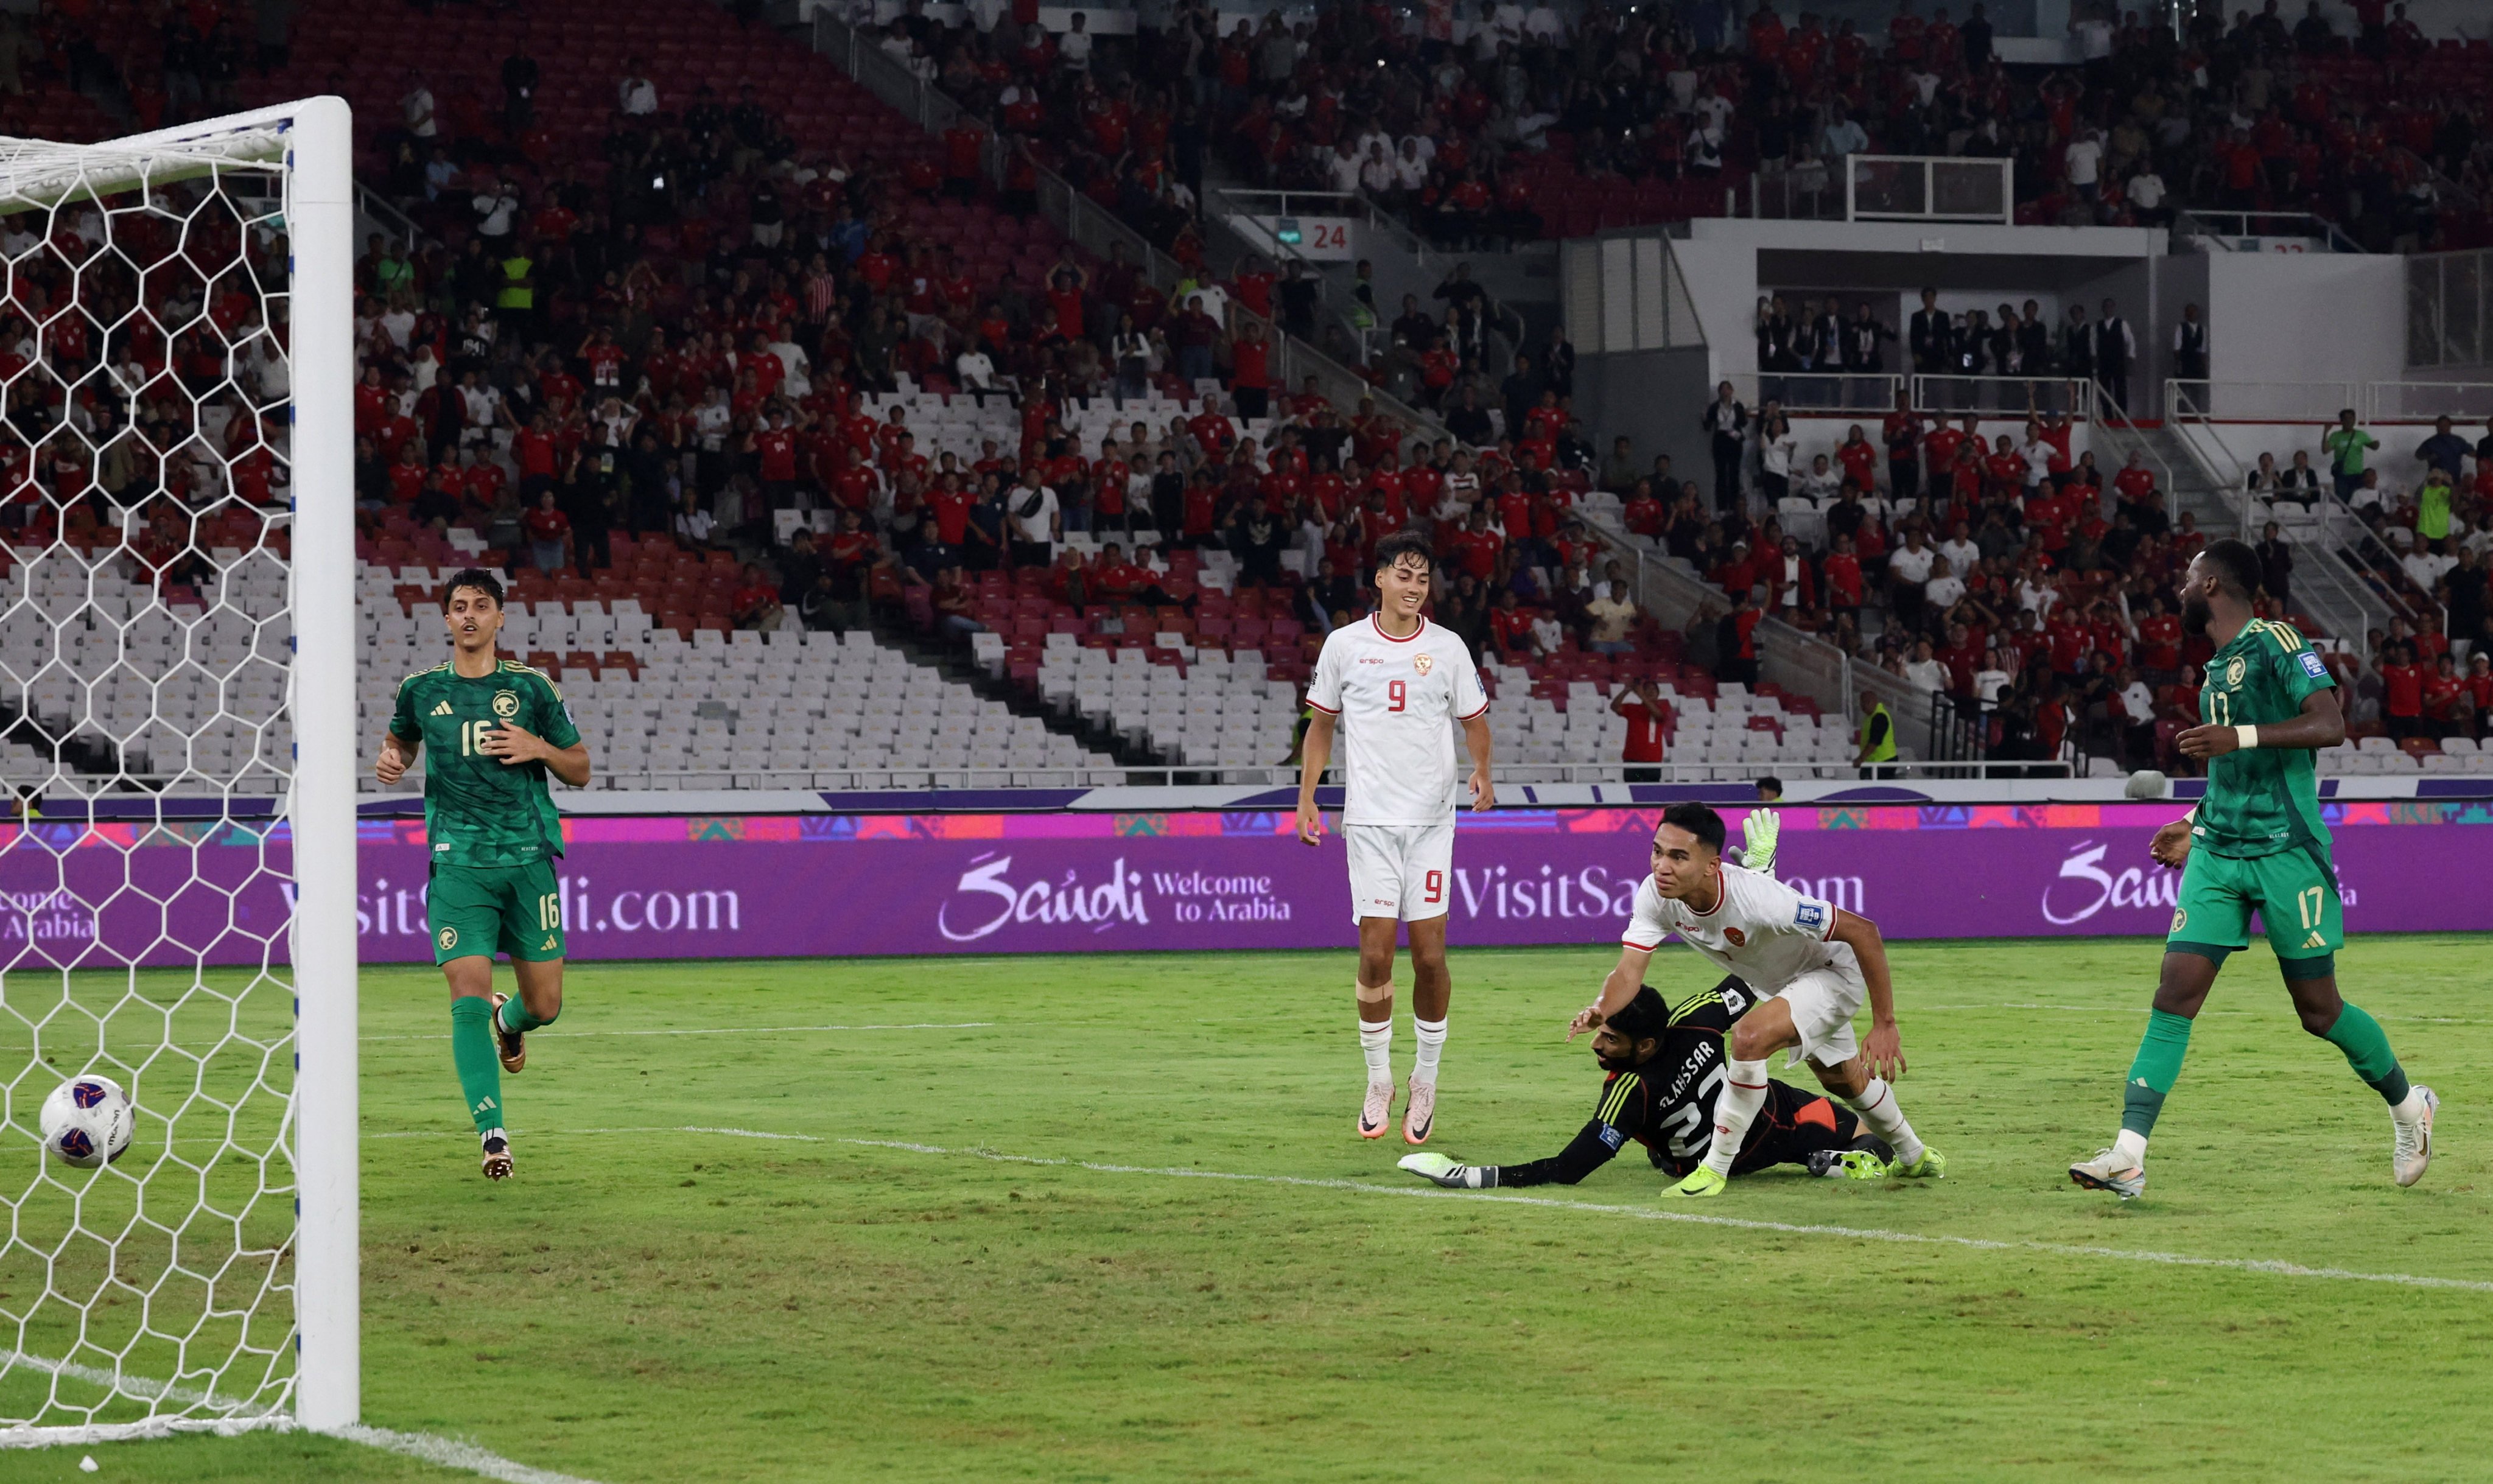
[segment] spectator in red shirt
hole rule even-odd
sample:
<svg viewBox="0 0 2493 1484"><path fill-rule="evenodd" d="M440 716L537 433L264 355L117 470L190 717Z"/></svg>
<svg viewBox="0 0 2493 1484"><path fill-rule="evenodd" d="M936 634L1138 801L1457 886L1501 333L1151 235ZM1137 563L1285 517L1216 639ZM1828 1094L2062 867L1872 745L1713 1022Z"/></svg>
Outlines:
<svg viewBox="0 0 2493 1484"><path fill-rule="evenodd" d="M1629 765L1624 775L1627 782L1656 782L1660 777L1659 765L1665 758L1665 735L1672 725L1672 711L1650 679L1639 679L1620 689L1611 699L1610 710L1626 719L1628 729L1621 759Z"/></svg>
<svg viewBox="0 0 2493 1484"><path fill-rule="evenodd" d="M1246 318L1232 345L1232 381L1237 414L1243 420L1253 421L1265 418L1269 414L1271 378L1270 357L1271 343L1266 340L1262 322L1254 318Z"/></svg>
<svg viewBox="0 0 2493 1484"><path fill-rule="evenodd" d="M2398 738L2424 736L2430 731L2425 720L2423 694L2426 670L2417 662L2413 645L2401 642L2392 644L2385 651L2386 661L2381 668L2385 691L2384 712L2390 736Z"/></svg>
<svg viewBox="0 0 2493 1484"><path fill-rule="evenodd" d="M533 563L538 570L550 576L556 575L567 566L571 532L571 520L557 508L555 491L549 489L538 493L536 505L523 518L522 524L529 544Z"/></svg>
<svg viewBox="0 0 2493 1484"><path fill-rule="evenodd" d="M1513 586L1501 587L1490 616L1489 629L1491 641L1499 656L1508 664L1524 665L1535 657L1532 630L1533 614L1520 607L1517 595Z"/></svg>

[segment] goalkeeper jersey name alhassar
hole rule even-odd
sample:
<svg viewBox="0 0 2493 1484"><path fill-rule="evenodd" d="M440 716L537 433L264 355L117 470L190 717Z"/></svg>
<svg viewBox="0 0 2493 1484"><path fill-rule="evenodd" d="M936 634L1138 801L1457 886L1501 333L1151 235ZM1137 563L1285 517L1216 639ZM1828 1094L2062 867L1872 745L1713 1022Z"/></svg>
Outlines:
<svg viewBox="0 0 2493 1484"><path fill-rule="evenodd" d="M562 854L559 816L549 792L547 765L539 759L511 765L482 750L483 739L505 724L517 725L556 748L570 748L581 739L557 690L545 672L512 661L499 661L491 675L462 677L449 662L408 676L400 686L390 730L394 735L423 742L427 835L436 864L483 867L523 865Z"/></svg>
<svg viewBox="0 0 2493 1484"><path fill-rule="evenodd" d="M2209 760L2206 790L2192 823L2193 846L2224 856L2256 857L2315 844L2325 850L2330 841L2319 810L2315 752L2309 749L2261 748L2236 751ZM2309 695L2335 686L2326 665L2292 625L2255 618L2208 661L2200 697L2201 721L2218 726L2269 725L2294 720Z"/></svg>

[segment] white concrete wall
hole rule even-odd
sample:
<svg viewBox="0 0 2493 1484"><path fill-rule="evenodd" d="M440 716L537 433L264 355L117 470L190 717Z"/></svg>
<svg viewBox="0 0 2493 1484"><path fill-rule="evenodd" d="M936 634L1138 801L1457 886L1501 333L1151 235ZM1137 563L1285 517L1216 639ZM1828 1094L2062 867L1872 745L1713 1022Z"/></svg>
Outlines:
<svg viewBox="0 0 2493 1484"><path fill-rule="evenodd" d="M2338 383L2399 379L2404 374L2406 318L2404 260L2399 256L2351 253L2231 253L2208 255L2206 318L2210 328L2210 375L2214 381L2239 383ZM2262 409L2241 403L2246 413L2290 416L2308 411L2303 397ZM2160 304L2166 346L2181 305Z"/></svg>

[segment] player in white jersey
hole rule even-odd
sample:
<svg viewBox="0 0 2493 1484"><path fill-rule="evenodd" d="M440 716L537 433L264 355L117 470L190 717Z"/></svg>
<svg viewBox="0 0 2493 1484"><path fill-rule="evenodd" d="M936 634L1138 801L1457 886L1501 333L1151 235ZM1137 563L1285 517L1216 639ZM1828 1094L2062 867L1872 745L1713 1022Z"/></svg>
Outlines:
<svg viewBox="0 0 2493 1484"><path fill-rule="evenodd" d="M1735 1024L1727 1045L1726 1085L1716 1103L1715 1138L1705 1160L1669 1194L1701 1197L1719 1195L1768 1089L1768 1056L1787 1047L1897 1154L1890 1172L1904 1177L1938 1177L1945 1158L1922 1143L1903 1117L1887 1079L1906 1071L1882 938L1873 922L1818 899L1803 896L1770 876L1722 859L1725 826L1713 809L1684 802L1666 808L1652 845L1650 876L1639 884L1620 958L1596 1001L1575 1018L1568 1038L1601 1024L1637 994L1650 957L1674 933L1699 955L1746 982L1761 1001ZM1852 1022L1866 998L1873 1016L1866 1049L1856 1041Z"/></svg>
<svg viewBox="0 0 2493 1484"><path fill-rule="evenodd" d="M1452 859L1458 776L1453 730L1459 724L1472 766L1466 783L1474 810L1493 808L1487 694L1468 649L1458 635L1425 618L1435 564L1426 538L1407 530L1383 537L1374 552L1378 611L1328 635L1307 695L1312 713L1305 740L1296 829L1303 844L1318 846L1323 827L1314 793L1339 729L1345 739L1345 799L1340 820L1361 947L1355 994L1367 1085L1357 1126L1362 1138L1379 1138L1392 1120L1393 970L1397 922L1408 922L1417 1057L1409 1082L1403 1135L1410 1144L1424 1143L1430 1132L1452 985L1445 959L1446 920L1454 893Z"/></svg>

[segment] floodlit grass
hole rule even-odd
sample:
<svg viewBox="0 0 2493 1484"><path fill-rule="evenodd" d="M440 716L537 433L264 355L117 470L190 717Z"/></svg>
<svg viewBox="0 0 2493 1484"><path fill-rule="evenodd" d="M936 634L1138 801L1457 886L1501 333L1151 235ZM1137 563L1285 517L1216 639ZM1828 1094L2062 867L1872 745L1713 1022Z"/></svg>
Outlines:
<svg viewBox="0 0 2493 1484"><path fill-rule="evenodd" d="M2491 939L2360 938L2339 959L2348 995L2381 1016L2412 1073L2446 1098L2440 1156L2420 1188L2389 1184L2387 1114L2330 1047L2298 1031L2264 948L2236 958L2201 1022L2156 1144L2148 1198L2128 1205L2068 1186L2064 1166L2110 1139L2157 956L2140 939L1897 946L1907 1115L1952 1161L1945 1182L1874 1186L1760 1175L1693 1214L1787 1228L1682 1222L1636 1149L1583 1186L1505 1200L1438 1193L1392 1168L1404 1146L1351 1135L1362 1074L1349 1027L1348 953L576 966L561 1025L532 1038L530 1070L506 1083L520 1175L501 1188L481 1181L449 1060L443 989L430 970L365 973L365 1415L383 1427L466 1438L526 1464L604 1481L796 1479L1348 1479L2271 1477L2445 1478L2480 1472L2493 1453L2493 1247L2487 1247ZM1461 952L1435 1149L1498 1162L1553 1152L1589 1113L1599 1074L1560 1034L1611 959L1592 949ZM76 1474L77 1449L0 1455L0 1478L303 1479L451 1477L385 1454L298 1438L95 1446L103 1472ZM2484 1285L2471 1289L2122 1259L2148 1254ZM1712 982L1696 956L1673 948L1655 961L1660 988Z"/></svg>

